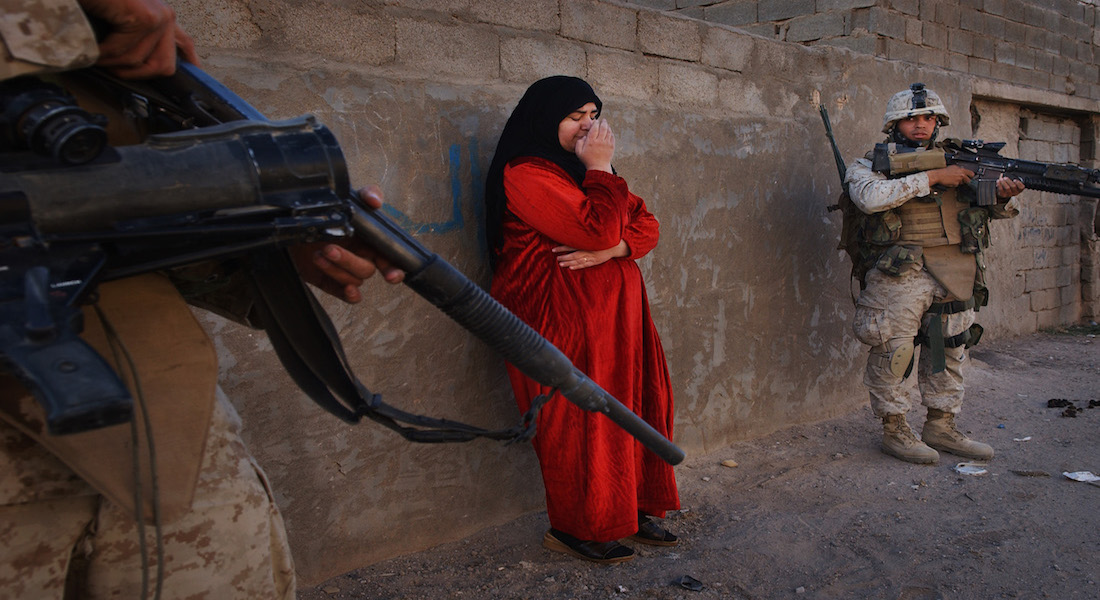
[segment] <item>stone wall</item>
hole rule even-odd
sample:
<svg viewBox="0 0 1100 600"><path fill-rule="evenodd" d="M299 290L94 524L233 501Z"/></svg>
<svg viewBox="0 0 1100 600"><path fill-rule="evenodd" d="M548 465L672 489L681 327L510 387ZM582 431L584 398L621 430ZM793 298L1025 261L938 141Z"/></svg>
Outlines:
<svg viewBox="0 0 1100 600"><path fill-rule="evenodd" d="M861 380L865 349L851 336L852 296L847 260L836 249L841 219L826 210L840 186L817 108L827 105L845 158L860 156L878 140L884 100L913 81L923 81L943 96L954 119L949 134L1010 141L1006 154L1050 148L1064 140L1035 132L1053 126L1060 136L1100 111L1096 101L1075 94L965 76L953 71L822 45L807 47L637 5L589 0L336 0L306 4L284 0L174 0L184 26L195 35L205 69L273 119L313 113L340 139L354 183L380 183L392 217L430 248L484 286L489 280L481 220L484 176L504 122L528 84L543 76L562 73L586 77L600 94L617 139L616 166L661 222L661 244L640 262L677 395L676 442L694 456L723 448L733 441L866 408ZM246 441L268 473L286 518L301 580L304 585L388 557L449 541L544 507L537 464L529 447L480 442L443 447L411 444L377 425L344 425L305 399L284 374L265 336L209 315L202 315L220 352L222 384L244 417ZM402 409L498 428L518 420L501 360L411 291L375 281L366 286L367 301L355 307L324 299L354 369L369 387ZM1072 202L1027 192L1024 216L995 226L991 273L994 304L981 313L991 339L1075 319L1081 311L1070 231Z"/></svg>
<svg viewBox="0 0 1100 600"><path fill-rule="evenodd" d="M795 43L833 45L888 59L919 63L975 76L1100 100L1096 54L1100 39L1097 29L1097 4L1095 0L666 0L638 0L638 4L735 27L762 36Z"/></svg>

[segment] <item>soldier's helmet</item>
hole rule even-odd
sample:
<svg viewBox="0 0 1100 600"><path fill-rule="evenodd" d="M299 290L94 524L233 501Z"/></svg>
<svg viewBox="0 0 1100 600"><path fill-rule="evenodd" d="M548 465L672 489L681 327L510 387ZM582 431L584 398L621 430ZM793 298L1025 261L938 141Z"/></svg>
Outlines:
<svg viewBox="0 0 1100 600"><path fill-rule="evenodd" d="M908 89L897 93L888 101L883 120L883 133L889 133L898 121L912 116L924 114L936 115L939 125L944 126L948 125L950 117L938 94L926 88L923 83L912 83Z"/></svg>

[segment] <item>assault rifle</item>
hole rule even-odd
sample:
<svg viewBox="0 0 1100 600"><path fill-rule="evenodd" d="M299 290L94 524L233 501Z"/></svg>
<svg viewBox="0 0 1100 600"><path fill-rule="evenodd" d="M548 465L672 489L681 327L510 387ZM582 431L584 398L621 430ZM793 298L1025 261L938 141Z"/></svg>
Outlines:
<svg viewBox="0 0 1100 600"><path fill-rule="evenodd" d="M971 183L976 185L976 206L989 206L996 203L996 181L1002 176L1023 181L1026 188L1068 195L1080 195L1100 198L1100 171L1069 164L1048 163L1007 158L999 154L1005 142L992 143L979 140L963 140L950 138L931 149L915 149L890 143L875 144L872 162L873 170L892 177L954 165L958 165L976 173Z"/></svg>
<svg viewBox="0 0 1100 600"><path fill-rule="evenodd" d="M361 204L351 187L343 154L332 132L309 116L274 123L192 64L181 64L175 76L149 83L120 81L94 68L69 74L83 85L114 97L160 132L133 146L107 147L102 118L84 112L60 89L36 79L0 83L0 190L0 364L25 382L45 409L50 433L72 433L127 421L132 417L132 398L115 372L79 335L81 306L93 302L98 283L211 259L237 258L246 264L255 289L257 314L285 368L302 390L329 412L352 424L364 416L385 424L415 442L463 441L492 432L448 421L414 416L385 405L354 376L329 318L295 272L285 247L295 243L356 237L406 273L405 283L533 379L555 390L586 411L601 412L670 464L679 464L685 454L570 363L566 356L444 260L421 245L381 213ZM426 430L401 426L398 421L431 426Z"/></svg>

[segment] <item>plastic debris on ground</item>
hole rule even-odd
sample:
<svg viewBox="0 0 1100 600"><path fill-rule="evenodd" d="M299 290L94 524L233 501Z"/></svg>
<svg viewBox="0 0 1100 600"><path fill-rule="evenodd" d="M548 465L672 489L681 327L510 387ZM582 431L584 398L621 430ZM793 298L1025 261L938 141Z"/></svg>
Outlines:
<svg viewBox="0 0 1100 600"><path fill-rule="evenodd" d="M684 575L673 581L673 584L692 591L702 591L704 588L703 584L698 580L690 576Z"/></svg>
<svg viewBox="0 0 1100 600"><path fill-rule="evenodd" d="M1063 472L1064 476L1072 480L1082 482L1096 484L1100 483L1100 476L1098 476L1089 471L1079 471L1075 472Z"/></svg>
<svg viewBox="0 0 1100 600"><path fill-rule="evenodd" d="M984 463L977 463L963 462L956 465L953 470L960 474L977 476L978 475L983 475L988 473Z"/></svg>

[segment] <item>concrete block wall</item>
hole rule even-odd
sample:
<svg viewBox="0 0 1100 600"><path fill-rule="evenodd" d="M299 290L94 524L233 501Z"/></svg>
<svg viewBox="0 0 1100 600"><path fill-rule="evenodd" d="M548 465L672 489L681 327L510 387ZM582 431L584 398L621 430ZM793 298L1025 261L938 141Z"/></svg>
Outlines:
<svg viewBox="0 0 1100 600"><path fill-rule="evenodd" d="M1100 45L1096 0L853 0L670 0L639 3L713 22L737 27L761 36L802 44L839 46L888 59L921 63L963 73L1100 100L1100 81L1096 61Z"/></svg>
<svg viewBox="0 0 1100 600"><path fill-rule="evenodd" d="M1029 317L1033 315L1037 328L1049 328L1066 323L1079 321L1081 309L1081 240L1078 208L1080 201L1075 197L1043 192L1033 193L1024 198L1021 221L1026 224L1021 230L1017 241L1021 246L1032 249L1032 260L1023 262L1018 269L1025 281L1023 292L1028 301ZM1044 162L1080 163L1080 128L1074 121L1024 110L1020 118L1019 158Z"/></svg>
<svg viewBox="0 0 1100 600"><path fill-rule="evenodd" d="M881 138L879 127L885 98L914 81L923 81L945 97L955 135L1013 140L1008 156L1018 151L1021 105L1036 107L1034 132L1047 126L1042 105L1079 114L1100 114L1096 101L1010 84L988 85L950 70L824 45L808 47L671 12L668 2L621 3L590 0L330 0L319 4L280 0L172 0L184 26L195 36L205 69L273 119L314 113L341 141L353 183L380 183L394 220L480 285L489 281L481 219L483 178L505 120L530 82L561 72L587 78L605 101L605 115L617 133L616 167L662 223L661 245L640 262L676 389L676 441L692 456L722 448L733 441L865 408L867 396L860 383L865 350L851 335L850 265L836 248L840 216L826 211L840 188L817 108L827 105L845 158L860 156ZM544 506L537 463L530 448L481 442L449 446L414 445L373 424L347 426L319 410L290 383L264 335L203 314L218 350L222 385L244 417L246 442L267 471L284 514L303 586L381 559L454 540ZM501 359L408 290L373 281L365 289L367 301L354 307L323 299L354 369L368 386L402 409L496 428L512 425L518 418ZM991 339L1039 326L1031 305L1070 316L1064 287L1068 218L1053 199L1040 227L1023 218L997 226L990 278L997 303L982 315ZM1064 255L1032 277L1033 293L1015 265L1032 263L1038 246ZM758 2L753 11L793 20L780 3ZM1049 144L1049 155L1073 155L1045 134L1024 141ZM676 0L676 8L722 8L711 3ZM1015 256L1017 236L1027 237L1026 259ZM967 120L980 112L981 129Z"/></svg>

